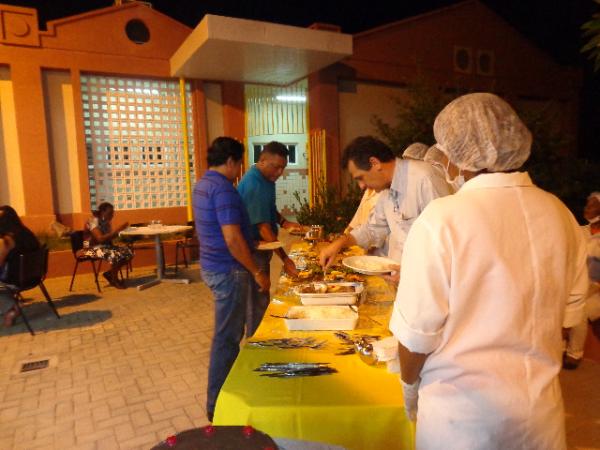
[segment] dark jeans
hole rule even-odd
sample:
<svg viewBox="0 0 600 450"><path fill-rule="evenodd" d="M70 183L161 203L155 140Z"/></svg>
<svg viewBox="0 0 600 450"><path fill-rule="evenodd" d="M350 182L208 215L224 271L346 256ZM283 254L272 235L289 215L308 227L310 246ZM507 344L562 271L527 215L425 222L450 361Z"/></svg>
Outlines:
<svg viewBox="0 0 600 450"><path fill-rule="evenodd" d="M258 291L258 286L254 281L253 284L252 295L248 300L246 308L246 337L251 337L255 332L263 318L270 301L270 292L262 293ZM253 255L254 260L260 270L270 276L270 263L273 253L272 251L256 251Z"/></svg>
<svg viewBox="0 0 600 450"><path fill-rule="evenodd" d="M211 348L208 378L207 397L207 416L212 422L217 396L239 352L239 344L243 336L244 328L244 318L246 303L252 293L253 278L245 269L239 268L227 273L218 273L202 270L201 274L204 281L213 293L215 302L215 318L214 333Z"/></svg>

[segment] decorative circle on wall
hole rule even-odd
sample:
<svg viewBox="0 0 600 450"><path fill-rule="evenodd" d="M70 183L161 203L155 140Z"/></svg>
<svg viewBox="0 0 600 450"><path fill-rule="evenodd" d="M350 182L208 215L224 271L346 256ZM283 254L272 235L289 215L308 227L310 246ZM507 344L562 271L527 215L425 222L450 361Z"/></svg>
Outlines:
<svg viewBox="0 0 600 450"><path fill-rule="evenodd" d="M126 34L129 39L133 42L140 45L145 43L150 40L150 32L148 28L144 22L138 19L133 19L126 23L125 30Z"/></svg>
<svg viewBox="0 0 600 450"><path fill-rule="evenodd" d="M14 36L20 37L24 37L30 34L31 29L29 25L25 19L19 18L20 19L15 18L10 22L10 26L11 26L10 30Z"/></svg>

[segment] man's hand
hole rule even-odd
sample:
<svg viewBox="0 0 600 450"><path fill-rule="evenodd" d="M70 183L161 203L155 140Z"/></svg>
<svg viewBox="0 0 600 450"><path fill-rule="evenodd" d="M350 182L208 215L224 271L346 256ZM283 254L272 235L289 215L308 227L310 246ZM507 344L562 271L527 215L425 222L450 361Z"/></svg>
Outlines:
<svg viewBox="0 0 600 450"><path fill-rule="evenodd" d="M392 288L397 289L398 287L400 276L400 272L398 267L398 270L394 271L389 275L383 275L383 277L388 283Z"/></svg>
<svg viewBox="0 0 600 450"><path fill-rule="evenodd" d="M286 229L288 231L296 231L300 232L304 230L304 227L298 223L285 220L283 223L282 228Z"/></svg>
<svg viewBox="0 0 600 450"><path fill-rule="evenodd" d="M293 261L288 257L286 257L283 262L283 268L286 274L292 278L296 278L298 275L298 271Z"/></svg>
<svg viewBox="0 0 600 450"><path fill-rule="evenodd" d="M270 281L269 277L265 272L259 271L255 273L254 277L255 281L259 287L259 292L266 293L268 293L270 289Z"/></svg>
<svg viewBox="0 0 600 450"><path fill-rule="evenodd" d="M333 264L337 255L344 246L346 241L343 237L336 240L320 251L319 256L319 262L322 267L326 269L332 264Z"/></svg>

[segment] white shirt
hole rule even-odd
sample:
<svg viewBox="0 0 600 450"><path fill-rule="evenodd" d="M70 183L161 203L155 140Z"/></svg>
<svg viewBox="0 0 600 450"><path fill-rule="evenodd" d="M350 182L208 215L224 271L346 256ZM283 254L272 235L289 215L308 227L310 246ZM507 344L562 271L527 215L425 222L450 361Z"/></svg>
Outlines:
<svg viewBox="0 0 600 450"><path fill-rule="evenodd" d="M411 226L415 220L431 200L451 194L450 189L444 179L440 177L431 165L422 161L412 160L403 160L397 158L392 181L389 190L382 192L367 223L351 231L352 236L356 239L358 245L364 248L374 247L381 248L389 235L389 246L388 257L400 262L405 239Z"/></svg>
<svg viewBox="0 0 600 450"><path fill-rule="evenodd" d="M367 188L362 196L361 201L351 221L348 226L353 229L357 228L363 224L368 222L370 215L378 200L381 193L369 188Z"/></svg>
<svg viewBox="0 0 600 450"><path fill-rule="evenodd" d="M402 261L401 278L389 328L401 343L411 351L429 355L421 372L417 424L417 448L436 449L565 449L564 416L558 376L561 365L561 327L576 325L582 316L587 283L585 242L573 216L558 199L534 186L527 173L494 173L480 175L468 181L456 194L432 202L414 224L407 239Z"/></svg>

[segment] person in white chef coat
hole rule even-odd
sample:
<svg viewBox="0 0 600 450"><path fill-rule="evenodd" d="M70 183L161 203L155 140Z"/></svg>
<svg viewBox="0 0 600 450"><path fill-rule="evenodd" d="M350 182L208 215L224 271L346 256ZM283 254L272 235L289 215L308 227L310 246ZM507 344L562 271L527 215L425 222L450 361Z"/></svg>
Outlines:
<svg viewBox="0 0 600 450"><path fill-rule="evenodd" d="M419 142L414 142L407 147L402 154L402 159L424 160L424 157L427 152L429 148L427 145Z"/></svg>
<svg viewBox="0 0 600 450"><path fill-rule="evenodd" d="M407 415L417 420L416 448L421 449L566 449L563 405L558 377L562 355L561 328L569 328L581 320L587 286L586 245L575 218L556 197L536 187L527 173L517 171L530 155L531 134L510 106L494 94L476 93L456 98L440 112L433 125L437 146L449 159L445 169L449 178L463 185L456 194L432 201L413 224L404 246L400 282L389 327L398 341Z"/></svg>

